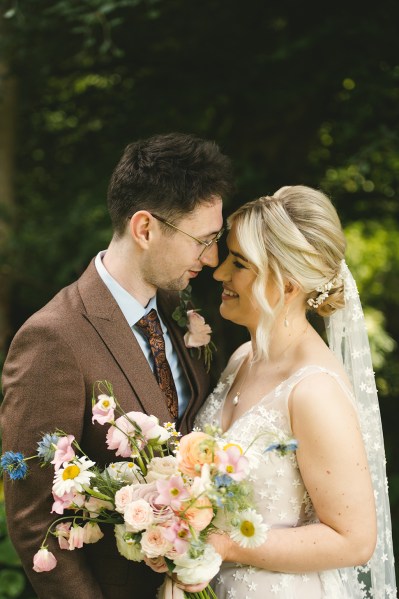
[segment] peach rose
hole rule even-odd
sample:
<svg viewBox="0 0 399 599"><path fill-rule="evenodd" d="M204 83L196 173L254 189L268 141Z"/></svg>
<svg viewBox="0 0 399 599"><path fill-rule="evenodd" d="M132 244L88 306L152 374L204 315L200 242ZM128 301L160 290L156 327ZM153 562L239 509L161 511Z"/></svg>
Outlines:
<svg viewBox="0 0 399 599"><path fill-rule="evenodd" d="M197 532L204 530L210 523L214 515L212 506L211 502L208 497L203 496L196 499L182 514L190 526L192 526Z"/></svg>
<svg viewBox="0 0 399 599"><path fill-rule="evenodd" d="M180 442L177 457L179 467L180 471L192 477L201 476L201 466L204 464L212 464L214 460L214 456L216 445L214 438L207 434L202 432L192 432L182 437Z"/></svg>

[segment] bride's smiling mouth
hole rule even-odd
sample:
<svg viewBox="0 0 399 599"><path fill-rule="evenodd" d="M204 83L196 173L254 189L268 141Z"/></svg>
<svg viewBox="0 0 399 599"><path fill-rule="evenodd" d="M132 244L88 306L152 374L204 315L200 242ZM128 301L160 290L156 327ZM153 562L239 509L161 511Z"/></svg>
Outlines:
<svg viewBox="0 0 399 599"><path fill-rule="evenodd" d="M235 299L239 297L238 294L233 291L227 287L225 286L223 286L222 296L222 300L228 300Z"/></svg>

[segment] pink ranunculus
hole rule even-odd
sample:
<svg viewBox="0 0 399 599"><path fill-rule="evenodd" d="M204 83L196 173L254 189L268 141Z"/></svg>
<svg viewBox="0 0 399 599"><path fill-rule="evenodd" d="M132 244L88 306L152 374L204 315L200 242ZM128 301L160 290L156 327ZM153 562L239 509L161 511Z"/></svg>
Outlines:
<svg viewBox="0 0 399 599"><path fill-rule="evenodd" d="M205 321L203 317L194 310L187 311L188 323L188 330L184 337L184 341L187 348L197 348L210 344L212 329Z"/></svg>
<svg viewBox="0 0 399 599"><path fill-rule="evenodd" d="M86 544L90 544L95 543L101 539L104 535L99 526L96 522L87 522L83 528L84 533L83 538L83 542Z"/></svg>
<svg viewBox="0 0 399 599"><path fill-rule="evenodd" d="M116 406L116 403L113 397L104 394L98 395L98 402L93 406L92 413L92 423L97 422L102 425L106 423L111 423L114 419L114 414Z"/></svg>
<svg viewBox="0 0 399 599"><path fill-rule="evenodd" d="M58 471L64 462L68 462L72 460L76 455L73 449L72 444L75 438L73 435L68 435L59 438L57 444L57 448L54 455L54 458L51 463L54 464L55 471Z"/></svg>
<svg viewBox="0 0 399 599"><path fill-rule="evenodd" d="M68 550L69 548L69 543L70 529L73 522L61 522L56 526L56 530L55 535L58 539L59 545L61 549Z"/></svg>
<svg viewBox="0 0 399 599"><path fill-rule="evenodd" d="M147 529L153 522L154 518L151 506L148 502L142 499L138 499L138 500L130 502L126 507L124 511L124 519L127 531L132 532L139 532Z"/></svg>
<svg viewBox="0 0 399 599"><path fill-rule="evenodd" d="M172 546L171 542L167 540L163 534L162 526L153 525L146 530L144 532L141 539L141 546L142 550L147 557L152 558L156 558L160 556L163 556L171 550Z"/></svg>
<svg viewBox="0 0 399 599"><path fill-rule="evenodd" d="M244 479L247 474L248 468L248 459L242 455L242 452L237 445L231 445L226 449L217 451L215 461L220 472L228 474L232 479L238 482Z"/></svg>
<svg viewBox="0 0 399 599"><path fill-rule="evenodd" d="M73 550L77 548L82 548L83 546L84 539L85 533L83 528L77 525L73 525L70 530L69 541L69 550Z"/></svg>
<svg viewBox="0 0 399 599"><path fill-rule="evenodd" d="M42 547L34 556L33 561L33 570L37 572L46 572L51 570L56 567L57 561L54 555L45 548Z"/></svg>
<svg viewBox="0 0 399 599"><path fill-rule="evenodd" d="M169 506L174 510L178 511L180 510L182 501L188 498L189 494L184 485L184 482L181 476L173 476L168 480L160 480L156 481L156 484L159 494L155 501L159 504Z"/></svg>

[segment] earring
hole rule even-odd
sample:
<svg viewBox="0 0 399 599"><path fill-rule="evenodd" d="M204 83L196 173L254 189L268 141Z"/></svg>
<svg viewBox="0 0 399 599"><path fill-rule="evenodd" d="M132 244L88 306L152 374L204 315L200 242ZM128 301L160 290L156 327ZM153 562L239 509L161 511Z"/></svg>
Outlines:
<svg viewBox="0 0 399 599"><path fill-rule="evenodd" d="M287 329L289 325L289 322L287 318L288 312L288 308L285 314L284 321L284 325Z"/></svg>

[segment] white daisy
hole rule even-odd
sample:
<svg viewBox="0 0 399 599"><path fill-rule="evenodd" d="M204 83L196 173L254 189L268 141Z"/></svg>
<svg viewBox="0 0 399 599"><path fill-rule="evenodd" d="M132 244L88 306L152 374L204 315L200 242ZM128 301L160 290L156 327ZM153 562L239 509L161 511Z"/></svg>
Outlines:
<svg viewBox="0 0 399 599"><path fill-rule="evenodd" d="M233 528L230 533L231 538L243 547L247 548L247 547L251 548L259 546L266 540L268 527L263 522L262 516L252 509L248 509L239 513L237 517L237 525L235 522Z"/></svg>
<svg viewBox="0 0 399 599"><path fill-rule="evenodd" d="M71 491L83 492L83 485L88 485L91 477L96 475L88 470L96 463L87 458L85 455L70 462L65 462L62 468L58 470L54 478L53 489L54 493L59 497Z"/></svg>

